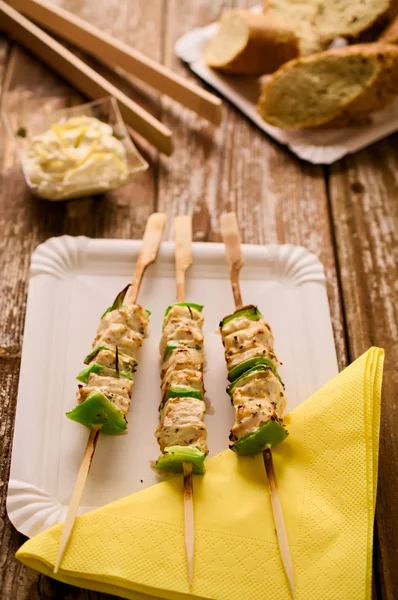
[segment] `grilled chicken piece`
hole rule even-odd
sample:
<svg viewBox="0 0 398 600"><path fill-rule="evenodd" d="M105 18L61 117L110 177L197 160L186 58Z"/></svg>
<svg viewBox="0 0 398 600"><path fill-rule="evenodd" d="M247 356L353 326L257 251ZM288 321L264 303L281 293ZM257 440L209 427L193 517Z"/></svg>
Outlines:
<svg viewBox="0 0 398 600"><path fill-rule="evenodd" d="M240 378L234 385L232 395L232 401L235 406L243 403L248 399L252 399L268 400L274 404L279 416L283 414L287 401L283 385L277 376L268 368L261 367L256 370L247 373Z"/></svg>
<svg viewBox="0 0 398 600"><path fill-rule="evenodd" d="M106 313L102 318L96 334L100 334L114 324L124 324L127 328L139 333L143 336L144 335L149 322L147 313L144 308L139 305L134 305L130 306L126 306Z"/></svg>
<svg viewBox="0 0 398 600"><path fill-rule="evenodd" d="M165 377L166 373L172 371L176 371L189 368L193 370L203 371L203 351L195 348L190 348L182 344L180 344L162 364L161 377Z"/></svg>
<svg viewBox="0 0 398 600"><path fill-rule="evenodd" d="M104 367L103 373L106 373L106 369L112 370L116 370L116 353L112 350L103 349L98 352L92 360L90 364L96 363ZM134 372L137 364L136 360L130 357L119 352L118 357L118 365L120 371L124 371L130 373L130 374Z"/></svg>
<svg viewBox="0 0 398 600"><path fill-rule="evenodd" d="M203 339L202 327L204 319L202 313L193 308L184 306L174 305L164 319L163 334L160 344L160 353L163 355L168 341L175 340L201 346L203 345Z"/></svg>
<svg viewBox="0 0 398 600"><path fill-rule="evenodd" d="M162 389L162 397L164 397L170 387L177 386L188 386L200 390L204 395L203 384L203 377L201 371L188 369L176 370L170 369L162 380L161 391Z"/></svg>
<svg viewBox="0 0 398 600"><path fill-rule="evenodd" d="M273 351L274 340L270 326L262 317L257 308L253 305L248 305L239 309L239 312L250 312L256 316L256 319L250 319L247 314L242 314L233 318L221 327L221 332L223 344L225 348L225 354L228 370L230 370L237 365L251 358L262 356L268 358L277 366L279 363ZM226 319L231 317L235 313L228 315Z"/></svg>
<svg viewBox="0 0 398 600"><path fill-rule="evenodd" d="M179 322L183 319L188 319L197 323L197 324L201 329L203 325L204 318L201 312L191 307L183 306L176 304L170 310L164 319L164 329L172 322Z"/></svg>
<svg viewBox="0 0 398 600"><path fill-rule="evenodd" d="M91 393L98 391L105 395L113 403L125 414L126 414L130 405L131 393L132 393L133 381L123 378L108 377L95 374L90 374L87 385L80 388L77 393L77 399L79 404L85 401Z"/></svg>
<svg viewBox="0 0 398 600"><path fill-rule="evenodd" d="M226 355L226 359L228 370L230 370L237 365L251 358L260 357L267 357L276 367L279 363L271 347L263 343L253 343L247 348L239 349L236 353L229 351Z"/></svg>
<svg viewBox="0 0 398 600"><path fill-rule="evenodd" d="M177 323L169 322L163 331L163 335L160 344L160 352L162 356L166 348L167 342L175 340L185 344L203 346L204 337L200 327L196 322L188 319L183 319Z"/></svg>
<svg viewBox="0 0 398 600"><path fill-rule="evenodd" d="M155 434L162 452L168 447L177 445L182 446L193 446L207 454L208 450L206 442L207 434L206 428L203 421L205 410L205 403L201 400L187 397L185 398L173 398L168 401L163 411L161 421L157 429Z"/></svg>
<svg viewBox="0 0 398 600"><path fill-rule="evenodd" d="M268 343L272 346L274 345L274 342L270 325L265 320L261 318L258 320L251 320L246 316L237 317L232 319L222 327L222 337L224 338L229 335L242 330L254 328L263 327L268 330L269 333L272 338Z"/></svg>
<svg viewBox="0 0 398 600"><path fill-rule="evenodd" d="M282 418L282 415L286 405L287 399L285 395L283 386L277 376L269 369L262 369L248 374L239 382L235 385L232 394L232 399L235 410L235 423L231 431L234 437L238 439L256 430L271 418L278 420Z"/></svg>
<svg viewBox="0 0 398 600"><path fill-rule="evenodd" d="M265 326L257 321L252 321L253 325L242 330L238 330L230 334L223 337L223 343L225 347L226 356L232 356L239 353L243 353L251 348L255 345L263 345L272 348L274 342L272 334Z"/></svg>
<svg viewBox="0 0 398 600"><path fill-rule="evenodd" d="M141 347L143 340L143 335L130 329L124 323L113 323L98 333L93 343L93 348L103 345L115 349L116 345L120 351L135 359L137 359L139 348Z"/></svg>

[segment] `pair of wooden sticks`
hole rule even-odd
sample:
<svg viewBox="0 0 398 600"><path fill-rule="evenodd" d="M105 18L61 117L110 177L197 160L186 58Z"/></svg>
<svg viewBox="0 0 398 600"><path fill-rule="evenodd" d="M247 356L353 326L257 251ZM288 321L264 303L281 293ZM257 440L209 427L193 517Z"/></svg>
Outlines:
<svg viewBox="0 0 398 600"><path fill-rule="evenodd" d="M54 573L58 572L71 535L87 478L90 469L100 432L100 427L92 427L89 436L69 506L67 516L63 528L57 557L54 569ZM126 301L130 306L136 302L146 268L156 260L167 215L160 213L155 213L149 217L144 234L143 241ZM175 253L177 301L182 303L185 299L185 273L192 263L192 218L188 216L175 217L175 231L176 249ZM191 463L184 463L184 507L185 541L188 575L190 586L193 579L194 545L194 519L192 467Z"/></svg>
<svg viewBox="0 0 398 600"><path fill-rule="evenodd" d="M292 598L295 599L294 573L290 550L272 457L271 448L266 448L263 453L263 458L270 489L270 496L277 536L282 560ZM236 310L243 305L239 279L240 271L244 263L242 254L239 230L236 213L224 213L221 217L221 232L226 252L226 256L229 268L229 274ZM175 260L176 268L177 302L185 302L185 273L192 264L192 218L188 217L177 217L174 224L175 236ZM192 465L184 462L184 513L186 558L189 584L193 584L194 542L195 536L192 473Z"/></svg>
<svg viewBox="0 0 398 600"><path fill-rule="evenodd" d="M202 117L217 125L221 120L221 100L193 83L113 37L103 32L84 20L46 0L0 0L0 28L13 37L66 79L77 89L90 98L94 100L110 95L116 98L125 122L162 152L169 155L173 152L172 132L164 125L106 79L32 22L38 23L45 28L108 65L119 67L192 110Z"/></svg>
<svg viewBox="0 0 398 600"><path fill-rule="evenodd" d="M57 573L70 537L100 432L99 428L93 427L90 433L62 532L54 573ZM295 596L293 569L291 557L271 451L268 447L263 453L265 466L270 488L270 494L276 530L283 564L293 600ZM140 253L137 262L127 301L130 305L135 303L146 268L156 260L166 216L156 212L148 220ZM229 273L236 309L243 305L239 281L239 275L243 262L238 224L235 213L228 213L221 216L221 231L226 250ZM192 219L188 215L175 218L175 241L176 293L178 302L185 302L185 278L186 272L192 264ZM195 535L192 467L191 463L184 463L184 509L185 547L189 586L193 584Z"/></svg>

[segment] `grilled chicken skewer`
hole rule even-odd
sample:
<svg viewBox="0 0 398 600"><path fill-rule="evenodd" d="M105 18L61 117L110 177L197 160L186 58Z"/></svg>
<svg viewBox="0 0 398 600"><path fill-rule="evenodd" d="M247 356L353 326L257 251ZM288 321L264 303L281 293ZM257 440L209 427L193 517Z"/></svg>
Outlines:
<svg viewBox="0 0 398 600"><path fill-rule="evenodd" d="M189 584L193 583L194 542L194 518L192 473L204 473L204 461L208 451L206 440L207 434L203 420L205 412L203 376L203 344L204 338L202 330L203 323L202 306L185 302L185 272L192 263L192 224L191 217L176 217L175 222L177 303L166 310L160 347L162 359L161 375L162 381L161 387L162 395L160 410L161 420L155 434L162 452L156 464L157 469L184 472L184 513L186 558Z"/></svg>
<svg viewBox="0 0 398 600"><path fill-rule="evenodd" d="M136 369L138 352L146 331L149 313L136 302L145 269L156 260L162 234L167 215L155 213L148 218L142 245L136 265L132 283L119 293L111 307L102 315L91 353L86 357L85 361L88 367L79 373L78 380L86 385L80 385L77 395L78 405L67 414L68 417L90 428L90 433L63 528L54 573L58 571L71 534L100 432L112 435L120 434L126 431L127 425L126 415L130 405L130 399L133 386L133 373Z"/></svg>
<svg viewBox="0 0 398 600"><path fill-rule="evenodd" d="M291 556L272 458L271 448L284 440L288 434L284 427L282 416L286 403L285 389L277 370L279 364L273 349L274 341L271 329L255 305L243 306L239 282L239 275L243 262L241 251L239 230L235 213L228 213L221 216L221 230L230 271L230 278L236 309L233 313L225 317L220 323L221 335L224 346L230 384L227 389L235 410L235 423L232 427L230 437L231 443L230 448L242 456L262 452L270 489L270 494L277 536L283 564L292 598L295 598L294 576Z"/></svg>

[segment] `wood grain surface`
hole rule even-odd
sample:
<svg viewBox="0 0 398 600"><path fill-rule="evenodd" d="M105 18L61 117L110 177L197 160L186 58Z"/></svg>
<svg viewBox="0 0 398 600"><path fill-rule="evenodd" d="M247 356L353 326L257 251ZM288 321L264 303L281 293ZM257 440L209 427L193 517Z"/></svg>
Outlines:
<svg viewBox="0 0 398 600"><path fill-rule="evenodd" d="M122 238L141 238L148 215L155 210L166 211L170 217L180 214L192 214L195 241L220 241L220 214L226 210L237 210L244 243L288 242L303 245L319 256L325 266L332 319L339 364L342 368L373 344L386 348L378 497L376 516L374 596L382 600L398 599L398 460L397 344L398 254L398 136L392 137L327 169L302 162L259 131L225 101L222 124L218 129L131 78L122 78L89 58L88 63L116 83L174 132L176 152L170 158L161 157L143 141L136 139L151 168L124 189L106 196L56 204L34 199L27 190L11 143L0 124L0 530L0 600L105 600L108 596L77 589L38 575L14 560L14 553L24 540L7 520L5 506L26 302L28 269L32 249L49 237L64 234ZM130 0L60 0L56 2L196 82L196 78L174 57L173 44L182 33L216 19L223 9L247 6L256 2L217 0L134 0L134 9ZM16 44L0 36L0 76L2 109L17 115L22 108L38 114L85 101L70 87ZM170 238L173 219L169 219L165 237Z"/></svg>
<svg viewBox="0 0 398 600"><path fill-rule="evenodd" d="M351 157L345 159L331 168L329 189L337 252L337 260L341 282L346 331L348 356L350 361L361 354L371 345L381 346L386 350L381 419L378 493L376 510L375 553L376 584L380 598L398 598L398 579L396 566L398 561L398 388L398 343L398 170L398 134Z"/></svg>

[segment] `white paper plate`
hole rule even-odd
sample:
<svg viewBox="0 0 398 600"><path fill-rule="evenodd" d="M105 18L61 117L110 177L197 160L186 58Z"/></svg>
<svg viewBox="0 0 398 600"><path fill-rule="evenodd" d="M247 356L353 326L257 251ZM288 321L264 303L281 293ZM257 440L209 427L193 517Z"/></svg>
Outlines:
<svg viewBox="0 0 398 600"><path fill-rule="evenodd" d="M31 536L64 519L80 462L88 435L87 429L67 419L64 413L75 405L76 375L82 368L83 359L90 349L100 315L130 279L141 242L120 240L93 240L83 237L63 236L49 240L37 248L32 257L30 282L7 507L9 517L16 528L25 535ZM293 409L338 372L323 269L318 259L301 246L244 246L245 266L242 271L242 288L244 301L257 303L273 327L278 357L284 362L281 373L286 384L289 400L288 409ZM158 458L159 449L153 433L158 423L159 383L159 343L162 319L166 306L175 301L173 243L163 243L157 264L148 269L138 301L152 311L149 336L142 348L129 419L129 434L118 437L101 436L83 498L81 512L89 510L156 483L161 478L150 469L149 461ZM233 420L233 413L226 391L226 371L217 322L234 307L224 256L224 248L222 244L196 243L193 250L194 264L188 275L187 298L205 305L205 343L207 366L205 381L210 406L206 419L210 456L228 447L228 433Z"/></svg>
<svg viewBox="0 0 398 600"><path fill-rule="evenodd" d="M204 27L195 29L187 33L178 40L175 46L176 55L182 60L187 63L193 72L218 91L240 110L262 130L280 143L288 146L297 156L314 164L331 164L346 155L359 150L393 133L398 130L398 100L393 104L385 109L373 115L371 124L365 126L328 130L311 131L307 130L283 130L272 126L263 121L256 110L256 105L260 92L260 80L253 77L240 77L223 75L207 67L203 61L204 48L209 39L214 35L218 26L216 22ZM253 12L259 12L259 7L255 7Z"/></svg>

